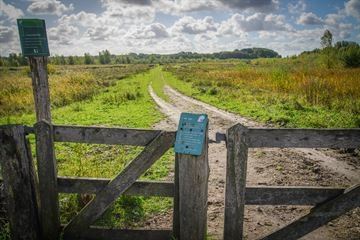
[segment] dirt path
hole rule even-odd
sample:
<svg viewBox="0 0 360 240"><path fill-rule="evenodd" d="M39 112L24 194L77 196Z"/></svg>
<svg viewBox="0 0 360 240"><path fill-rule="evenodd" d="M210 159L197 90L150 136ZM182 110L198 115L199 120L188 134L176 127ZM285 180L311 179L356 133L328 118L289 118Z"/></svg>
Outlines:
<svg viewBox="0 0 360 240"><path fill-rule="evenodd" d="M359 160L349 154L343 154L330 150L302 149L272 149L251 149L249 152L247 185L255 185L334 186L347 187L360 181ZM161 111L168 116L167 120L162 122L157 126L166 129L175 129L181 112L207 113L209 117L209 138L214 140L216 132L224 132L228 128L236 123L240 123L249 126L263 127L261 124L219 109L181 94L168 86L163 90L170 97L170 102L166 102L157 96L149 86L149 92ZM226 156L226 150L224 142L219 144L209 143L209 153L210 175L209 180L208 231L213 239L221 239L223 230L224 195ZM257 239L285 225L308 212L310 207L298 206L246 206L245 215L245 236L249 239ZM357 239L360 235L360 212L357 208L351 213L340 218L304 237L304 239ZM163 224L168 225L171 214L167 213L157 219L157 226ZM353 162L358 163L351 165L347 162Z"/></svg>

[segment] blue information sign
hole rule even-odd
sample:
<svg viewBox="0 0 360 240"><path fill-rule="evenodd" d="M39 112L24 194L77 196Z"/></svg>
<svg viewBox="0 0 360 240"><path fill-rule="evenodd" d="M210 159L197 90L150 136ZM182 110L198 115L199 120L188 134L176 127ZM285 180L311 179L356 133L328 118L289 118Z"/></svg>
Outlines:
<svg viewBox="0 0 360 240"><path fill-rule="evenodd" d="M205 137L206 129L208 122L208 117L206 114L202 114L182 113L181 115L177 133L176 136L175 146L174 148L176 153L188 154L192 155L196 155L198 156L202 154L204 142L205 142Z"/></svg>

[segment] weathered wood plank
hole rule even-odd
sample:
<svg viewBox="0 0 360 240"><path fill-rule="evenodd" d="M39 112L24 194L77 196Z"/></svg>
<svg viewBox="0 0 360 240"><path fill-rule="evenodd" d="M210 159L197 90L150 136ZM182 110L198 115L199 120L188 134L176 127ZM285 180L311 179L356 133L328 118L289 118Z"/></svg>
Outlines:
<svg viewBox="0 0 360 240"><path fill-rule="evenodd" d="M226 171L225 204L224 227L224 240L242 239L243 235L244 209L245 205L246 178L248 149L247 143L248 135L248 129L240 125L236 125L228 129L227 134L227 162Z"/></svg>
<svg viewBox="0 0 360 240"><path fill-rule="evenodd" d="M111 179L90 178L58 177L58 191L64 193L95 194L107 186ZM125 195L142 196L149 196L170 197L174 196L174 182L156 181L137 181L124 192Z"/></svg>
<svg viewBox="0 0 360 240"><path fill-rule="evenodd" d="M176 236L181 240L199 240L206 239L207 229L207 203L209 170L208 155L208 125L206 128L205 140L203 152L200 156L196 156L185 154L176 154L176 157L178 165L178 188L178 196L179 212L177 213L179 221L179 227L180 237Z"/></svg>
<svg viewBox="0 0 360 240"><path fill-rule="evenodd" d="M40 201L41 206L40 213L40 217L42 225L42 235L43 239L58 239L59 237L60 220L59 213L59 207L57 183L57 170L54 149L53 129L52 125L45 121L41 121L35 124L36 150L39 183Z"/></svg>
<svg viewBox="0 0 360 240"><path fill-rule="evenodd" d="M249 131L249 147L257 148L266 147L279 147L308 148L356 148L360 147L360 129L284 129L250 128Z"/></svg>
<svg viewBox="0 0 360 240"><path fill-rule="evenodd" d="M360 206L360 184L348 189L342 194L335 198L325 202L313 208L310 213L306 215L277 231L263 238L265 240L278 240L286 239L288 240L297 239L305 235L322 226L330 221L335 219L347 212L355 208Z"/></svg>
<svg viewBox="0 0 360 240"><path fill-rule="evenodd" d="M49 86L48 82L47 63L47 57L29 57L29 61L31 72L33 91L34 101L35 105L36 117L37 121L45 120L51 123L50 101Z"/></svg>
<svg viewBox="0 0 360 240"><path fill-rule="evenodd" d="M160 132L160 134L150 143L147 146L130 164L104 188L99 192L97 193L96 197L83 208L78 215L73 218L64 230L64 235L69 238L73 238L78 237L87 230L90 225L95 222L116 199L118 197L124 192L158 159L174 144L174 137L172 133L166 132Z"/></svg>
<svg viewBox="0 0 360 240"><path fill-rule="evenodd" d="M149 144L160 132L160 130L149 130L135 129L113 128L95 127L73 126L54 126L54 137L55 141L60 142L75 142L82 143L105 144L120 144L124 145L145 146ZM175 139L175 132L169 132L168 135L172 135Z"/></svg>
<svg viewBox="0 0 360 240"><path fill-rule="evenodd" d="M75 238L68 238L74 240L78 239L81 240L120 240L118 239L125 240L170 240L172 236L172 231L170 230L131 230L111 229L99 227L93 227L93 226L82 233L81 237Z"/></svg>
<svg viewBox="0 0 360 240"><path fill-rule="evenodd" d="M180 215L179 196L179 158L176 154L175 156L175 160L174 175L174 184L175 184L173 204L173 232L175 239L180 239L180 220L179 213Z"/></svg>
<svg viewBox="0 0 360 240"><path fill-rule="evenodd" d="M345 188L316 187L310 187L276 186L270 186L264 187L254 186L246 187L245 202L248 205L316 205L336 197L340 195L344 192Z"/></svg>
<svg viewBox="0 0 360 240"><path fill-rule="evenodd" d="M38 205L36 197L36 192L35 177L31 154L28 152L29 148L27 141L25 137L24 126L13 125L11 126L4 126L0 128L0 157L1 169L5 191L5 198L7 202L7 213L10 226L10 231L11 239L31 239L35 240L40 239L40 226L38 212Z"/></svg>

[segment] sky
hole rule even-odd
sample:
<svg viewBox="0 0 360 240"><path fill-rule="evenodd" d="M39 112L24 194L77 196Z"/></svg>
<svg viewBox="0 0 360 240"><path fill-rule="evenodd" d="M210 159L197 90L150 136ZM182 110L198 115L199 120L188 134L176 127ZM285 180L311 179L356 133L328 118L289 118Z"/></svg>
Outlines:
<svg viewBox="0 0 360 240"><path fill-rule="evenodd" d="M21 18L34 18L45 19L51 55L82 55L86 52L96 56L100 50L108 49L112 54L143 53L155 53L166 54L184 51L206 53L254 47L261 47L273 49L283 56L289 56L320 47L320 39L325 30L329 29L333 33L334 42L342 40L360 42L360 0L286 0L150 0L67 0L63 1L55 0L0 0L0 55L5 56L13 52L17 53L21 51L16 19Z"/></svg>

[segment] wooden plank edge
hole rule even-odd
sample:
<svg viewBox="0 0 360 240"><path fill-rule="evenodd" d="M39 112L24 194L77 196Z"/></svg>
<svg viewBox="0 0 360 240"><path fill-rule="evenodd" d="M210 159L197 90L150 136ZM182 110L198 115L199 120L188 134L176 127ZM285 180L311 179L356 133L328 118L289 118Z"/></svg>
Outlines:
<svg viewBox="0 0 360 240"><path fill-rule="evenodd" d="M70 193L91 194L95 194L106 186L112 179L96 178L85 178L63 177L58 177L58 187L59 193ZM174 197L174 183L169 181L137 181L123 194L127 195L138 196L151 196L170 197Z"/></svg>
<svg viewBox="0 0 360 240"><path fill-rule="evenodd" d="M54 138L56 142L73 142L80 143L99 144L122 145L143 146L147 146L162 130L132 129L124 128L118 128L96 127L92 126L88 127L82 126L68 126L54 125ZM168 133L173 135L174 140L176 132L169 131Z"/></svg>
<svg viewBox="0 0 360 240"><path fill-rule="evenodd" d="M117 239L126 240L167 240L172 239L173 235L172 230L168 229L153 229L155 230L147 229L136 229L132 230L126 229L118 229L102 227L95 226L91 226L89 229L82 233L80 238L68 236L65 240L69 239L73 240L77 239L86 240L119 240Z"/></svg>
<svg viewBox="0 0 360 240"><path fill-rule="evenodd" d="M254 186L247 186L245 194L245 201L247 205L316 205L334 198L342 194L345 190L345 188L320 187L284 186L268 186L264 187Z"/></svg>
<svg viewBox="0 0 360 240"><path fill-rule="evenodd" d="M249 140L248 145L251 148L275 147L284 148L347 148L356 148L360 147L360 128L346 129L290 129L268 128L249 128L248 131Z"/></svg>

